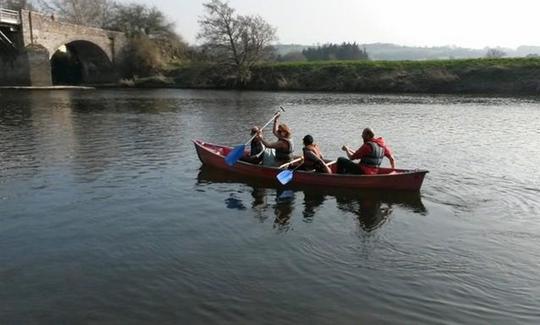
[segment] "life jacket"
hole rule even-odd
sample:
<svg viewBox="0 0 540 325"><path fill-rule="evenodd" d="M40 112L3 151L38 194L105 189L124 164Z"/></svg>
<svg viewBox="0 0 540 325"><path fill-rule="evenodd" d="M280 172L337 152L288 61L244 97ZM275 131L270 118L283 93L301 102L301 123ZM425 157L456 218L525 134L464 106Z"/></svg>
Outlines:
<svg viewBox="0 0 540 325"><path fill-rule="evenodd" d="M260 157L263 153L265 149L265 147L261 140L255 139L254 138L251 142L250 149L250 155L253 156Z"/></svg>
<svg viewBox="0 0 540 325"><path fill-rule="evenodd" d="M305 153L307 152L311 152L312 153L316 156L322 159L321 155L322 156L319 148L315 145L309 145L303 148L304 158L304 162L303 164L305 168L311 168L315 167L316 163L320 161L313 160L309 158L311 157Z"/></svg>
<svg viewBox="0 0 540 325"><path fill-rule="evenodd" d="M366 156L361 158L360 164L361 164L378 167L380 166L384 157L384 152L385 154L384 148L380 146L376 143L371 141L366 142L370 145L372 149L370 154Z"/></svg>
<svg viewBox="0 0 540 325"><path fill-rule="evenodd" d="M288 144L288 148L287 150L279 149L275 149L275 154L276 160L281 161L289 161L293 158L292 154L294 150L292 140L285 138L280 138L280 140L286 141Z"/></svg>

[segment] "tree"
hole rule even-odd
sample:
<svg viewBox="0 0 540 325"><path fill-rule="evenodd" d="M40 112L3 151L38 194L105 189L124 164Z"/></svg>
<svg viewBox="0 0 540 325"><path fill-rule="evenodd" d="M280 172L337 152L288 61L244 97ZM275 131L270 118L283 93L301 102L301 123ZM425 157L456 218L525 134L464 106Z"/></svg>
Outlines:
<svg viewBox="0 0 540 325"><path fill-rule="evenodd" d="M308 48L302 51L303 55L310 61L330 60L368 60L369 58L368 54L365 48L362 50L357 43L342 43L341 45L335 44L327 44L320 46Z"/></svg>
<svg viewBox="0 0 540 325"><path fill-rule="evenodd" d="M32 2L33 1L25 0L7 0L5 1L4 1L2 6L6 8L7 9L13 10L28 9L33 9Z"/></svg>
<svg viewBox="0 0 540 325"><path fill-rule="evenodd" d="M289 52L283 55L278 56L277 61L285 62L304 61L307 59L301 51L292 51L294 52Z"/></svg>
<svg viewBox="0 0 540 325"><path fill-rule="evenodd" d="M199 22L201 30L197 38L204 41L203 48L205 53L219 63L233 67L236 73L236 82L239 84L244 84L250 79L251 69L256 63L264 59L269 55L270 49L270 42L276 40L276 30L260 16L244 16L235 14L235 10L226 3L219 0L212 0L203 4L206 10L206 15L201 18Z"/></svg>
<svg viewBox="0 0 540 325"><path fill-rule="evenodd" d="M62 18L71 23L89 26L104 27L111 18L111 14L115 5L115 2L111 0L37 0L40 8L40 10L52 13Z"/></svg>
<svg viewBox="0 0 540 325"><path fill-rule="evenodd" d="M155 67L167 61L178 60L186 56L187 49L188 45L183 41L182 37L175 32L173 23L169 22L163 13L158 8L132 3L134 4L123 5L119 4L115 5L111 18L105 28L123 32L133 41L127 53L140 53L143 49L138 52L136 48L138 43L144 48L144 52L149 53L153 50L157 52L151 55L156 60L143 60L142 63L153 62L146 68L142 68L143 72L155 70ZM138 58L141 55L137 54Z"/></svg>
<svg viewBox="0 0 540 325"><path fill-rule="evenodd" d="M124 55L125 59L120 63L120 70L123 77L133 78L136 77L145 77L158 73L163 69L164 61L159 51L156 51L155 43L147 37L143 35L140 35L129 38L128 43L124 50Z"/></svg>
<svg viewBox="0 0 540 325"><path fill-rule="evenodd" d="M487 58L501 58L507 55L506 54L504 51L503 51L499 49L490 48L492 49L488 49L485 56Z"/></svg>
<svg viewBox="0 0 540 325"><path fill-rule="evenodd" d="M107 28L124 32L128 37L144 35L158 37L168 37L176 35L173 23L168 22L164 14L154 6L150 8L144 5L133 3L126 5L116 4L111 18L108 23Z"/></svg>

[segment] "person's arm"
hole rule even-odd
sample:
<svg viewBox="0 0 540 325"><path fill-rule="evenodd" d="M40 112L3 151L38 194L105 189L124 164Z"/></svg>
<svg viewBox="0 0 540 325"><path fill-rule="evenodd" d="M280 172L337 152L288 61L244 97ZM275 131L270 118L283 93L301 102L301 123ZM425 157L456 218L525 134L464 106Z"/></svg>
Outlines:
<svg viewBox="0 0 540 325"><path fill-rule="evenodd" d="M396 167L395 159L393 155L391 154L390 154L386 157L389 159L390 163L392 169L395 169Z"/></svg>
<svg viewBox="0 0 540 325"><path fill-rule="evenodd" d="M322 160L315 154L315 153L310 150L306 150L305 148L304 153L304 159L307 160L314 162L317 162Z"/></svg>
<svg viewBox="0 0 540 325"><path fill-rule="evenodd" d="M273 134L277 137L279 138L280 137L277 131L278 131L279 122L278 124L278 122L280 114L278 112L275 116L273 126Z"/></svg>
<svg viewBox="0 0 540 325"><path fill-rule="evenodd" d="M367 145L368 144L363 144L359 149L354 152L348 147L347 146L343 146L342 150L346 151L347 155L350 160L356 160L366 156L367 155L371 152L371 146Z"/></svg>
<svg viewBox="0 0 540 325"><path fill-rule="evenodd" d="M325 161L319 157L313 152L310 150L304 150L304 159L306 160L310 160L319 164L325 169L327 173L331 174L332 173L330 168L326 165Z"/></svg>
<svg viewBox="0 0 540 325"><path fill-rule="evenodd" d="M344 145L342 148L343 151L345 151L348 157L348 158L352 160L352 155L353 157L354 153L348 146Z"/></svg>
<svg viewBox="0 0 540 325"><path fill-rule="evenodd" d="M396 167L396 161L394 156L392 150L391 150L387 147L385 147L385 151L384 155L388 158L392 169L395 169Z"/></svg>
<svg viewBox="0 0 540 325"><path fill-rule="evenodd" d="M326 173L328 174L332 174L332 170L329 168L331 167L329 167L325 164L324 163L325 170L326 168Z"/></svg>
<svg viewBox="0 0 540 325"><path fill-rule="evenodd" d="M326 173L331 174L332 174L332 170L330 168L327 164L326 162L322 161L324 167L326 171Z"/></svg>
<svg viewBox="0 0 540 325"><path fill-rule="evenodd" d="M315 146L317 149L319 153L321 159L324 160L324 157L318 145L316 143Z"/></svg>

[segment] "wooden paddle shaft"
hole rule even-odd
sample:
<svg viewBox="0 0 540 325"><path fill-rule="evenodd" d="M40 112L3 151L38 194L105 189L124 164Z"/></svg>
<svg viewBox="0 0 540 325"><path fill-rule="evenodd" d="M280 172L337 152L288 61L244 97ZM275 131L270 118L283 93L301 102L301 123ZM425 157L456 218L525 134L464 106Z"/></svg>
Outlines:
<svg viewBox="0 0 540 325"><path fill-rule="evenodd" d="M284 168L290 165L299 161L303 160L303 157L298 157L300 158L297 158L287 163L283 164L278 167L280 169Z"/></svg>
<svg viewBox="0 0 540 325"><path fill-rule="evenodd" d="M280 111L278 110L269 121L265 124L263 126L260 130L261 131L273 121L278 113L280 113ZM250 143L257 135L257 133L253 135L245 144L246 145L250 144ZM284 108L280 106L280 110L284 112L285 112Z"/></svg>

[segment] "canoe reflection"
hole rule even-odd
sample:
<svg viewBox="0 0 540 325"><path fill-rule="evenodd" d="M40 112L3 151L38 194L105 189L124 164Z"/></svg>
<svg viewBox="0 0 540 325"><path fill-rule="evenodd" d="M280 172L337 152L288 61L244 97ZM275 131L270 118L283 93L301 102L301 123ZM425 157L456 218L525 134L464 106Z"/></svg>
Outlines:
<svg viewBox="0 0 540 325"><path fill-rule="evenodd" d="M365 231L369 232L381 227L392 213L395 205L407 209L416 213L425 214L426 210L421 200L421 195L417 192L385 191L340 189L319 187L304 187L282 186L276 181L275 183L251 179L247 177L231 174L218 170L202 166L197 177L197 186L203 186L214 183L241 183L250 187L252 199L251 207L258 219L262 222L269 218L269 212L272 211L275 217L274 226L281 230L288 230L290 223L290 219L296 206L295 201L298 194L303 194L303 221L308 223L313 222L315 216L326 200L335 198L337 208L345 212L354 214L358 221L359 227ZM231 209L245 210L248 205L243 203L233 192L225 201L226 206Z"/></svg>

